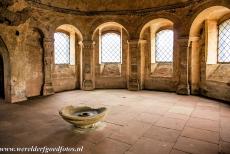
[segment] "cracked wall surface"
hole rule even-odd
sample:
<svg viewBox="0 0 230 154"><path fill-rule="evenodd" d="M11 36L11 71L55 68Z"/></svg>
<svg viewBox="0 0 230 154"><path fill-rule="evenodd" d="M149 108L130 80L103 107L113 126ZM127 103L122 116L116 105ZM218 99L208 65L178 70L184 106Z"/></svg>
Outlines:
<svg viewBox="0 0 230 154"><path fill-rule="evenodd" d="M153 90L172 91L181 94L201 94L210 97L230 101L230 89L229 70L230 64L216 66L206 65L205 53L207 49L205 38L206 34L202 35L202 31L197 27L201 27L208 16L202 15L202 11L211 9L218 19L230 14L230 1L226 0L195 0L191 1L185 0L170 0L159 1L137 0L130 2L130 0L120 1L91 1L82 0L77 3L73 0L60 1L56 0L0 0L0 36L4 43L0 44L0 54L5 55L3 58L7 71L5 80L6 98L7 102L19 102L35 96L54 94L56 92L75 89L92 90L99 88L126 88L130 90L140 90L144 89ZM151 64L150 58L151 48L151 34L148 25L149 22L161 18L166 19L173 23L174 39L174 60L172 64ZM108 65L104 66L99 64L99 33L97 28L106 23L111 23L108 30L114 26L121 25L123 33L122 42L123 61L121 65ZM75 49L76 54L74 66L66 66L54 65L54 40L53 36L57 28L65 24L69 24L76 28L75 34L77 38ZM214 8L219 5L221 8Z"/></svg>

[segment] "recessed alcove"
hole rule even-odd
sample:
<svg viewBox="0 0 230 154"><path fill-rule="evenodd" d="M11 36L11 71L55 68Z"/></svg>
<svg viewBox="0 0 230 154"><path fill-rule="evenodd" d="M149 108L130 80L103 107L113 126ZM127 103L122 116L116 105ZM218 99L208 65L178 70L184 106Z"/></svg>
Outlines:
<svg viewBox="0 0 230 154"><path fill-rule="evenodd" d="M5 0L0 2L0 154L2 149L8 147L15 148L19 147L28 148L32 146L54 148L61 146L73 148L78 146L82 153L91 154L211 154L230 154L230 29L230 0L224 0L141 0L61 0ZM86 106L91 109L108 109L107 115L103 113L102 127L88 131L74 131L74 127L60 118L59 111L66 106L72 106L76 109L81 106ZM79 120L75 126L84 129L81 125L81 118L72 117L65 113L64 119L73 124L73 120ZM90 118L95 119L94 115L88 117L84 111L88 123ZM96 123L91 123L86 127L91 128Z"/></svg>

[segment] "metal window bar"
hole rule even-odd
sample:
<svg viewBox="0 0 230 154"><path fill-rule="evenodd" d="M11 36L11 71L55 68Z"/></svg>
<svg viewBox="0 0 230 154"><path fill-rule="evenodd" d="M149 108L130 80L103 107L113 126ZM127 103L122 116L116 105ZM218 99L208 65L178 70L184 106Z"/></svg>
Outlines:
<svg viewBox="0 0 230 154"><path fill-rule="evenodd" d="M229 19L225 21L219 25L219 29L218 46L218 62L221 63L229 63L230 61L230 19Z"/></svg>
<svg viewBox="0 0 230 154"><path fill-rule="evenodd" d="M55 52L54 50L55 54L55 64L70 64L70 36L68 34L61 32L56 32L54 35L54 46Z"/></svg>
<svg viewBox="0 0 230 154"><path fill-rule="evenodd" d="M121 63L121 38L120 34L118 34L113 32L109 32L104 34L101 36L101 63Z"/></svg>
<svg viewBox="0 0 230 154"><path fill-rule="evenodd" d="M174 31L166 29L168 30L163 30L159 31L156 35L155 48L155 52L156 62L164 62L166 63L173 62L173 32Z"/></svg>

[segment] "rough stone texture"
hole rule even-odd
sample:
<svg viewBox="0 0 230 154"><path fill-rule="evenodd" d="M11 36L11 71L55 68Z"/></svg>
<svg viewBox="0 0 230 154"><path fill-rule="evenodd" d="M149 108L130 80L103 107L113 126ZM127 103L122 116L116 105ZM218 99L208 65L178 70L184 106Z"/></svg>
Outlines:
<svg viewBox="0 0 230 154"><path fill-rule="evenodd" d="M127 62L128 45L127 42L128 38L127 34L124 29L121 25L106 24L101 27L99 25L99 29L97 29L95 33L93 38L96 44L95 47L95 83L96 88L100 89L107 88L111 89L114 88L127 88ZM99 61L101 55L100 52L100 45L99 37L100 37L99 33L102 33L108 31L108 30L112 30L121 34L122 42L122 60L121 58L122 63L120 64L112 64L107 63L102 65Z"/></svg>
<svg viewBox="0 0 230 154"><path fill-rule="evenodd" d="M55 94L54 92L77 89L90 90L97 88L126 88L130 90L140 90L145 89L177 92L179 94L200 94L209 97L223 100L230 101L229 64L221 64L215 69L210 68L210 61L215 61L215 56L206 53L213 52L217 43L212 40L217 40L214 35L217 31L212 29L219 22L229 17L230 0L196 0L190 1L186 0L142 1L137 0L130 2L128 0L122 1L90 1L82 0L77 3L73 0L60 1L56 0L2 0L0 3L0 36L2 41L0 51L3 56L5 77L4 85L5 93L5 100L8 102L17 102L22 101L34 96ZM99 30L118 30L117 26L121 29L122 37L123 54L119 77L105 77L108 67L104 67L106 70L98 63L99 59ZM53 35L57 28L64 24L69 24L76 28L77 42L76 53L76 62L74 66L55 66L54 63ZM173 63L169 66L158 64L154 71L151 65L150 59L151 55L151 25L155 28L164 28L168 26L174 30L175 37L174 44ZM164 19L162 23L158 25L153 24L152 21L156 21Z"/></svg>

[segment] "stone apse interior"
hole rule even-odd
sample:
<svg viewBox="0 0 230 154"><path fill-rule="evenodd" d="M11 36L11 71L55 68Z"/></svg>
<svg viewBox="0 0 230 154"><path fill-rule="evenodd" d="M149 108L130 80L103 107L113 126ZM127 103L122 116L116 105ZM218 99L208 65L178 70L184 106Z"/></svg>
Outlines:
<svg viewBox="0 0 230 154"><path fill-rule="evenodd" d="M154 104L156 100L165 98L166 102L183 103L189 102L194 105L194 111L199 105L200 101L208 107L218 105L218 120L221 121L222 107L226 110L230 110L228 104L230 100L230 0L224 0L132 0L79 0L0 0L0 96L1 100L0 113L3 117L15 111L19 112L22 119L30 116L27 109L24 113L24 108L28 106L35 109L42 108L48 107L47 112L56 113L66 103L53 103L59 99L65 102L73 95L75 100L92 106L101 104L89 104L95 99L109 99L108 106L112 105L116 98L123 94L132 98L137 97L134 101L142 103L140 110L144 108L150 110L144 104ZM224 140L220 135L217 145L224 148L218 148L219 152L224 149L229 150L230 139ZM199 153L203 154L207 151L188 151L178 148L172 149L170 153ZM122 149L127 149L123 152L115 151L119 153L135 153L136 148L125 148L121 145ZM126 105L126 102L121 99L118 106ZM174 109L171 105L168 111L161 114L166 116L169 111ZM180 115L188 111L181 108ZM228 116L224 116L226 121L230 121ZM9 128L3 121L2 126ZM1 138L0 145L5 142ZM191 112L188 117L192 116L194 112ZM156 106L151 109L155 112ZM52 104L55 109L51 111ZM133 104L128 104L132 109ZM50 105L48 101L54 101ZM206 114L206 110L200 114ZM123 117L117 117L122 121ZM8 119L12 122L16 119ZM226 130L230 131L230 125ZM130 146L136 143L130 142ZM7 130L0 133L5 134ZM138 96L144 100L139 100ZM213 116L211 112L208 116ZM95 96L97 93L100 97ZM147 96L152 98L144 98Z"/></svg>

